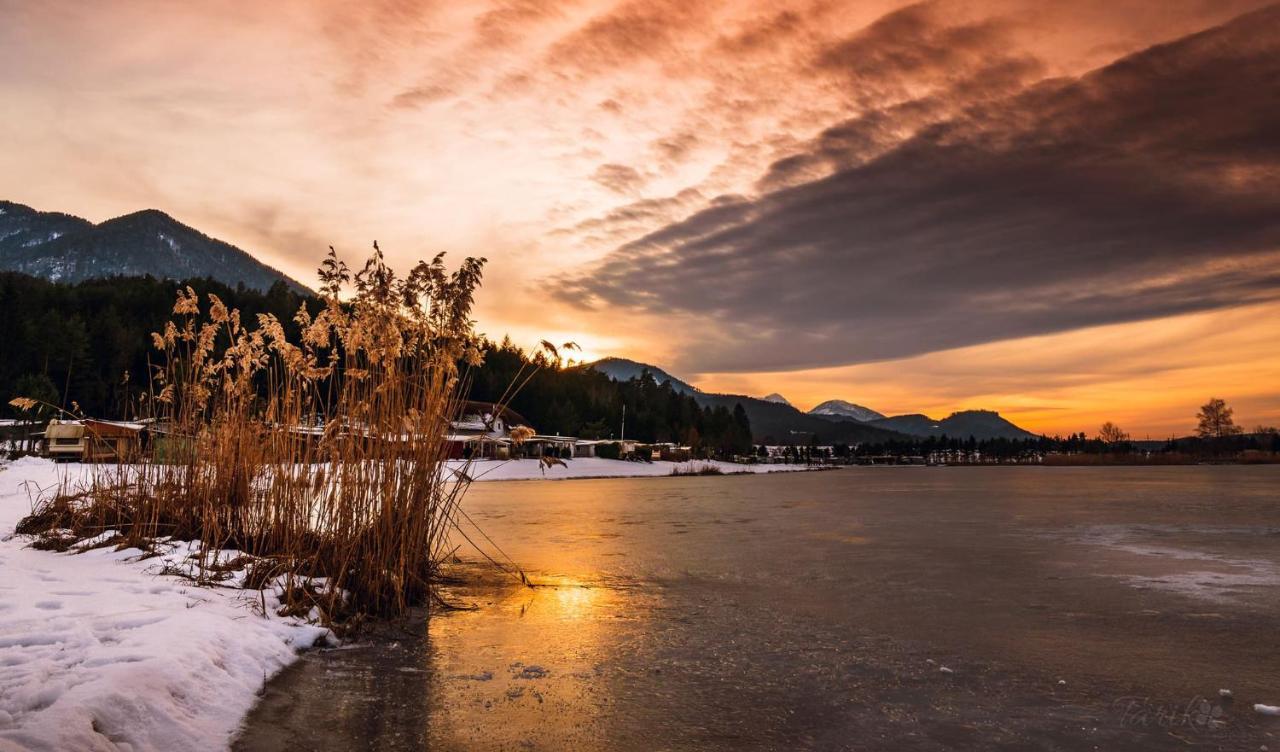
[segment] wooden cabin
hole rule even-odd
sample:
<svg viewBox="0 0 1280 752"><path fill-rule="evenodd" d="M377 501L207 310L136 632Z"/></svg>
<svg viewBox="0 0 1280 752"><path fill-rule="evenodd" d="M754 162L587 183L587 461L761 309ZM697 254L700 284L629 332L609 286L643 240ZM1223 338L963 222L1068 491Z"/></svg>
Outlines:
<svg viewBox="0 0 1280 752"><path fill-rule="evenodd" d="M87 418L81 421L83 425L84 446L82 458L84 462L135 462L143 455L143 433L146 428L145 424L119 421L107 421Z"/></svg>

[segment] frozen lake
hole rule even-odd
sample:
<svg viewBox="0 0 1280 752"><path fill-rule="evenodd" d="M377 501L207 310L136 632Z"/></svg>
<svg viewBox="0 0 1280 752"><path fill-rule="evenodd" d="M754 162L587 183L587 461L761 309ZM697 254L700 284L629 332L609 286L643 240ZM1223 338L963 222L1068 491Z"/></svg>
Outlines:
<svg viewBox="0 0 1280 752"><path fill-rule="evenodd" d="M1280 467L1007 468L854 468L831 472L757 476L490 483L473 486L466 507L486 532L542 586L531 590L480 567L460 566L470 583L450 590L449 599L479 608L398 623L350 648L312 653L273 679L238 744L243 750L452 749L1197 749L1280 749L1280 719L1253 712L1253 703L1280 704Z"/></svg>

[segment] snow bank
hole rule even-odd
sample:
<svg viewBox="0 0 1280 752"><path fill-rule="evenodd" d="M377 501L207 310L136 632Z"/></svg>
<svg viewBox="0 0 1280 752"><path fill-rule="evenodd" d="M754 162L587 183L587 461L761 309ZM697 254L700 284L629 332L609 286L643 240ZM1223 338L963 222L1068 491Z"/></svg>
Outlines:
<svg viewBox="0 0 1280 752"><path fill-rule="evenodd" d="M551 479L637 477L671 476L678 467L684 472L697 471L706 467L715 467L725 474L786 472L812 469L803 465L737 464L706 460L697 460L681 463L657 461L650 463L594 458L563 459L565 466L544 467L535 459L472 461L467 472L476 481ZM453 469L463 469L466 463L459 461L448 463Z"/></svg>
<svg viewBox="0 0 1280 752"><path fill-rule="evenodd" d="M18 519L30 511L26 482L48 488L56 484L59 472L85 472L77 465L58 467L45 460L22 459L0 470L0 669L0 750L188 750L225 748L265 680L293 659L298 649L314 644L326 631L294 620L262 617L258 593L196 587L181 579L156 574L167 561L183 557L186 547L176 549L170 556L139 561L140 552L102 549L81 554L58 554L25 548L27 540L9 535Z"/></svg>

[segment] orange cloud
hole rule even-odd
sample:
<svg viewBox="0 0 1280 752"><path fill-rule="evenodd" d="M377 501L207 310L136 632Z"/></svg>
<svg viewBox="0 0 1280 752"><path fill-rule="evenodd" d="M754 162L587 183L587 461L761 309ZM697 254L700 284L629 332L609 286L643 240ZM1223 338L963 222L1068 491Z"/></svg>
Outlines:
<svg viewBox="0 0 1280 752"><path fill-rule="evenodd" d="M98 220L152 206L238 245L305 282L328 244L355 258L376 238L401 267L439 250L491 258L480 310L482 328L498 336L510 330L532 343L540 330L669 365L743 331L722 328L713 318L657 309L642 315L615 304L582 310L553 299L540 280L596 264L609 251L703 211L728 216L764 192L825 176L890 151L905 139L956 117L966 104L986 103L1051 77L1078 75L1131 53L1208 28L1264 4L1263 0L1168 0L1087 0L1065 4L1019 0L831 3L824 0L656 2L486 0L479 3L375 2L168 3L125 1L94 4L59 2L9 4L0 33L0 80L7 114L0 122L0 197ZM855 368L857 391L835 390L845 369L708 377L707 384L756 384L803 397L847 396L891 408L944 411L969 404L1017 410L1037 428L1093 419L1088 405L1148 404L1154 382L1191 393L1228 375L1205 364L1167 370L1172 344L1139 360L1155 376L1125 378L1110 369L1093 381L1047 387L1034 367L1067 343L1086 343L1106 327L976 346L993 358L1009 347L1028 356L1006 371L970 370L955 350ZM1186 190L1256 194L1276 177L1267 163L1199 163L1170 156L1188 167ZM1222 370L1270 376L1268 361L1244 341L1220 351ZM1149 402L1150 419L1134 414L1130 430L1176 424L1175 404ZM759 308L801 306L805 289L757 296ZM721 283L732 286L746 258L723 266ZM1122 325L1157 338L1161 324ZM1266 416L1265 397L1241 395ZM1062 367L1086 368L1083 357ZM799 340L816 332L789 330Z"/></svg>
<svg viewBox="0 0 1280 752"><path fill-rule="evenodd" d="M1088 328L1060 334L1011 340L867 365L783 373L704 374L692 380L699 388L760 396L784 386L784 395L802 410L832 398L856 402L888 414L922 412L940 418L958 409L992 408L1029 430L1048 433L1094 432L1107 419L1120 424L1136 436L1159 439L1193 432L1195 410L1211 396L1222 396L1236 407L1236 417L1248 427L1280 424L1280 304L1274 303L1142 322Z"/></svg>

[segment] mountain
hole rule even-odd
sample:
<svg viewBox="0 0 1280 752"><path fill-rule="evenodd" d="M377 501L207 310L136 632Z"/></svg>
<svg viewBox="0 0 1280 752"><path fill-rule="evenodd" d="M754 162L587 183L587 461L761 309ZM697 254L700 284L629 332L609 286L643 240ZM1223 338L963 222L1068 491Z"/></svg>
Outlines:
<svg viewBox="0 0 1280 752"><path fill-rule="evenodd" d="M850 419L862 422L867 422L885 418L883 414L860 405L841 400L828 400L818 405L809 411L810 415L839 419Z"/></svg>
<svg viewBox="0 0 1280 752"><path fill-rule="evenodd" d="M95 278L150 275L162 279L211 278L231 286L241 285L264 292L277 282L283 282L297 292L309 292L304 286L234 246L207 236L158 210L144 210L96 224L67 214L39 211L20 204L0 200L0 271L16 271L58 282L72 283Z"/></svg>
<svg viewBox="0 0 1280 752"><path fill-rule="evenodd" d="M941 422L922 414L908 414L884 418L873 421L873 425L878 425L913 436L923 436L938 435L942 433L940 426Z"/></svg>
<svg viewBox="0 0 1280 752"><path fill-rule="evenodd" d="M722 406L731 411L738 404L744 406L756 441L773 444L806 444L812 441L818 444L838 444L879 443L910 438L894 430L852 420L828 418L807 414L790 405L742 395L699 393L693 395L702 406Z"/></svg>
<svg viewBox="0 0 1280 752"><path fill-rule="evenodd" d="M610 357L583 366L602 372L616 380L628 380L637 378L647 370L658 383L669 382L676 392L692 395L701 406L722 406L731 411L738 404L742 405L751 424L755 440L759 442L800 444L809 442L811 438L820 443L840 443L881 442L909 438L894 431L849 420L830 419L805 414L786 402L767 398L763 399L740 395L716 394L704 392L675 377L658 367L626 359ZM776 394L769 397L781 399Z"/></svg>
<svg viewBox="0 0 1280 752"><path fill-rule="evenodd" d="M978 439L1004 438L1013 439L1028 439L1037 437L999 416L997 412L977 410L957 412L940 422L921 414L888 417L867 408L839 400L825 402L807 413L801 412L776 393L764 398L703 392L657 367L627 359L609 357L582 366L600 371L614 379L624 381L637 378L647 369L658 383L669 382L677 392L692 395L701 406L722 406L731 411L740 403L746 412L756 441L777 444L833 443L852 444L908 440L913 437L942 436L963 439L973 436Z"/></svg>
<svg viewBox="0 0 1280 752"><path fill-rule="evenodd" d="M682 394L697 394L699 390L685 382L671 375L658 367L623 358L607 357L584 366L599 371L618 381L627 381L639 378L643 372L647 370L659 384L669 382L675 391Z"/></svg>
<svg viewBox="0 0 1280 752"><path fill-rule="evenodd" d="M1019 440L1036 438L1036 435L1022 429L1000 416L997 412L984 410L968 410L954 413L940 422L922 414L913 414L890 417L871 421L870 425L914 436L946 436L959 439L966 439L972 436L978 440L1000 438Z"/></svg>

